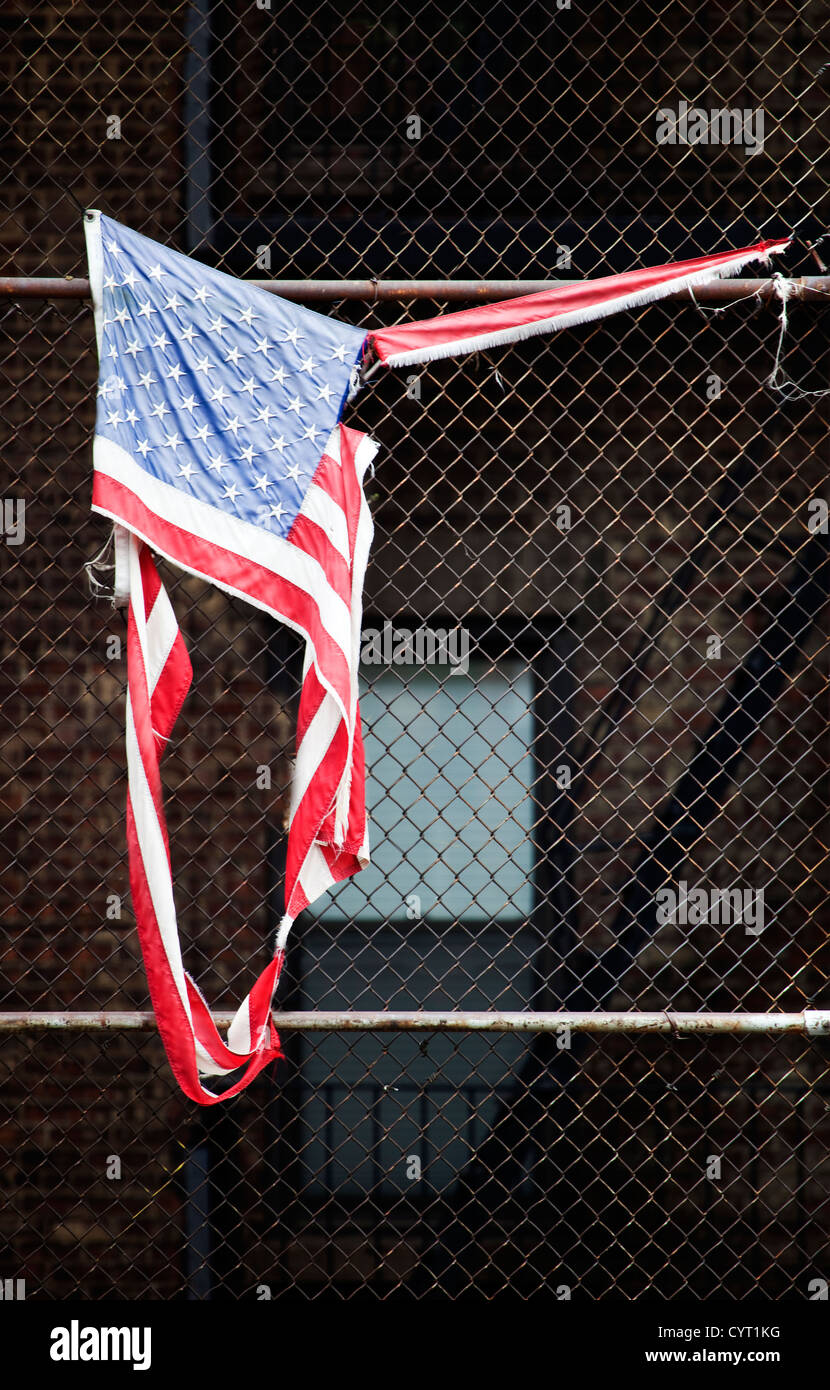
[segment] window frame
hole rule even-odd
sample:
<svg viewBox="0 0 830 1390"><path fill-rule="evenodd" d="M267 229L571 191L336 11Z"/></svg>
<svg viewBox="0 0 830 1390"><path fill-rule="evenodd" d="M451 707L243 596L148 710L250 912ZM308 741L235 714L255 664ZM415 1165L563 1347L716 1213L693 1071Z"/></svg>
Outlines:
<svg viewBox="0 0 830 1390"><path fill-rule="evenodd" d="M578 642L566 619L556 616L528 618L515 614L493 617L481 614L463 618L444 612L426 617L404 610L392 615L369 611L363 615L362 629L381 628L387 621L400 628L450 628L462 622L470 632L470 656L497 665L500 660L523 658L531 675L531 752L534 860L529 924L539 943L529 967L528 1009L554 1009L568 952L577 942L577 902L572 880L574 853L563 830L567 823L570 803L567 791L557 785L556 768L571 757L576 729L574 702L576 687L571 663ZM303 1142L303 1103L311 1088L303 1080L303 1037L298 1032L282 1039L290 1073L276 1078L268 1109L269 1128L273 1138L274 1203L287 1223L295 1203L299 1221L307 1218L310 1195L300 1155ZM268 682L286 703L298 704L302 669L302 640L276 624L267 644ZM295 1010L313 1008L304 986L312 966L300 932L290 940L285 971L278 990L278 1008ZM271 828L267 856L269 867L268 906L269 935L280 919L284 897L286 835Z"/></svg>

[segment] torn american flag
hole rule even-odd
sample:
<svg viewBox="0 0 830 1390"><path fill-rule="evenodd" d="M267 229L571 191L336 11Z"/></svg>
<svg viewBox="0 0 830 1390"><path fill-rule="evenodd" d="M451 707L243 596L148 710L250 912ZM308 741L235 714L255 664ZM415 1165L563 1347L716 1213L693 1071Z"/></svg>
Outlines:
<svg viewBox="0 0 830 1390"><path fill-rule="evenodd" d="M116 590L129 599L127 724L129 861L134 910L155 1013L173 1071L186 1094L207 1105L238 1090L279 1053L269 1009L291 923L305 905L368 862L363 753L357 698L357 672L363 579L373 531L361 479L377 448L372 440L338 423L366 333L282 300L160 246L95 212L85 218L100 364L92 508L118 524ZM272 960L240 1007L224 1044L198 989L183 969L157 763L190 683L190 661L148 549L258 606L302 634L306 642L289 831L285 913ZM203 1076L224 1075L243 1067L244 1075L220 1096L202 1084Z"/></svg>
<svg viewBox="0 0 830 1390"><path fill-rule="evenodd" d="M594 319L736 271L788 245L785 240L683 262L567 285L537 294L368 333L297 306L157 244L92 210L85 223L100 365L94 456L93 509L115 522L115 595L128 600L128 838L131 890L154 1009L173 1070L186 1094L206 1105L239 1091L280 1049L269 1010L291 924L303 907L369 862L357 673L363 580L373 531L361 484L377 445L340 423L343 406L358 384L358 368L370 358L393 367L477 350ZM215 1028L209 1008L182 965L158 763L190 683L190 660L148 547L185 569L252 603L301 633L306 643L287 849L286 908L271 960L238 1010L225 1044ZM218 1095L201 1080L241 1069L242 1077Z"/></svg>

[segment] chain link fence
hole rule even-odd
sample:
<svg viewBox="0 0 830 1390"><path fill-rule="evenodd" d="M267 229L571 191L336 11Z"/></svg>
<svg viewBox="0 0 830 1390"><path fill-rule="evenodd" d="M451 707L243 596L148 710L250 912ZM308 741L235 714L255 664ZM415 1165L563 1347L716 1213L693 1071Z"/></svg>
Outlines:
<svg viewBox="0 0 830 1390"><path fill-rule="evenodd" d="M363 701L374 866L304 914L293 931L279 1009L798 1011L827 1008L828 796L827 307L791 300L775 390L780 306L750 292L715 306L687 298L484 355L374 376L345 418L383 443L368 490L377 534L366 588ZM80 203L247 279L294 278L317 309L366 326L441 311L439 281L581 278L797 233L781 270L789 276L824 273L827 3L679 4L432 5L124 4L7 4L2 16L7 145L0 233L8 277L84 277ZM26 1297L227 1298L496 1294L823 1298L830 1278L830 1083L826 1040L800 1035L717 1036L283 1031L286 1060L219 1111L202 1112L179 1095L154 1031L69 1029L0 1032L1 1278L24 1280ZM106 537L89 511L96 360L89 303L15 284L3 293L3 659L2 1010L144 1010L148 999L128 898L124 836L124 617L89 591L84 568ZM179 916L191 971L221 1008L244 995L279 916L300 656L295 640L252 609L166 566L164 573L194 664L194 683L163 768Z"/></svg>

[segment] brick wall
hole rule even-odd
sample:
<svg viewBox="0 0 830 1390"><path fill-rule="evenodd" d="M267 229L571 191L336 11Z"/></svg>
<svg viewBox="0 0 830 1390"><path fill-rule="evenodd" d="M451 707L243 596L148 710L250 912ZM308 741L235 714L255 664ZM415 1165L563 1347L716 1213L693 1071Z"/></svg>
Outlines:
<svg viewBox="0 0 830 1390"><path fill-rule="evenodd" d="M124 614L104 601L91 602L85 566L106 539L107 527L89 512L96 361L89 305L6 301L3 305L3 493L26 501L26 541L18 550L3 545L3 739L2 1008L146 1008L147 991L133 926L126 874L124 830ZM4 1039L0 1111L5 1153L0 1249L27 1283L29 1295L65 1296L78 1282L87 1296L167 1296L181 1280L181 1150L190 1123L156 1038L58 1036ZM2 243L6 274L86 274L81 218L69 194L136 223L151 236L176 239L181 220L181 107L184 5L66 5L6 6L2 116L10 126L13 161L4 165ZM291 719L265 684L267 627L255 614L203 584L167 573L195 668L194 688L180 719L165 767L179 912L192 966L220 1007L235 1004L252 978L267 932L265 845L284 815ZM272 797L256 789L257 766L272 767ZM121 1180L106 1178L107 1155L121 1155ZM110 114L122 118L122 140L105 138ZM111 657L111 638L121 639L121 654Z"/></svg>
<svg viewBox="0 0 830 1390"><path fill-rule="evenodd" d="M638 619L693 545L725 471L748 450L754 470L652 660L636 705L594 770L595 789L574 824L581 949L608 945L617 899L650 816L676 781L740 662L764 630L793 553L805 542L807 499L826 490L827 404L811 400L783 404L766 391L778 321L750 303L715 321L676 305L499 354L503 390L487 357L423 371L421 399L407 397L401 374L376 379L347 418L383 441L371 492L377 535L365 599L374 612L565 618L575 638L576 724L584 729L620 674ZM138 1008L148 1003L127 890L124 839L123 658L108 655L109 638L125 636L123 614L89 597L84 565L102 546L107 528L88 514L96 365L88 304L3 300L3 494L26 499L26 544L3 547L2 770L0 1008ZM275 1155L283 1110L265 1079L234 1105L232 1121L208 1121L177 1094L156 1037L58 1034L0 1040L0 1138L9 1157L0 1177L0 1274L26 1277L30 1295L169 1297L183 1288L184 1161L193 1141L231 1137L230 1201L217 1216L227 1287L244 1295L259 1277L352 1287L370 1277L385 1289L410 1276L428 1236L415 1208L349 1217L336 1242L337 1209L309 1217L296 1193L292 1217ZM10 127L11 157L4 165L0 244L8 275L85 274L80 218L67 190L151 235L182 246L184 219L182 124L185 6L67 4L5 6L2 114ZM292 726L291 691L266 686L268 628L259 615L193 580L166 572L196 673L164 771L181 924L191 966L218 1006L240 997L269 928L267 847L282 843ZM688 874L720 887L742 880L766 887L774 921L760 942L667 932L640 960L614 1002L616 1007L797 1009L826 1002L827 613L817 620L786 690L754 742L739 786L695 847ZM662 1124L685 1161L707 1142L732 1152L735 1174L700 1241L705 1250L724 1219L741 1224L745 1265L729 1287L740 1296L747 1267L786 1293L820 1248L822 1187L828 1169L826 1108L810 1087L826 1085L826 1059L819 1049L755 1043L697 1046L693 1059L659 1041L645 1049L617 1039L593 1050L584 1070L583 1161L614 1182L631 1172L624 1154L606 1171L603 1130L623 1116L652 1158ZM233 80L248 121L247 157L233 166L239 200L267 176L250 102L267 100L262 56ZM791 374L815 387L827 349L826 312L794 309ZM560 1254L544 1245L545 1207L514 1213L514 1246L544 1278L555 1275ZM674 1234L689 1226L687 1170L665 1152L639 1179L653 1194L668 1168ZM505 1244L493 1227L480 1237L496 1279ZM618 1248L619 1285L640 1293L640 1277ZM761 1103L747 1090L758 1072L782 1093ZM737 1089L704 1102L706 1077L720 1074ZM794 1161L805 1165L810 1181L790 1200ZM763 1173L757 1163L768 1138L783 1147ZM708 661L703 644L712 632L724 638L721 657ZM550 519L563 502L573 513L567 532ZM272 767L270 796L255 787L261 765ZM725 383L717 401L705 396L712 371ZM636 1110L639 1093L653 1096L647 1125ZM696 1108L675 1101L676 1087L692 1087ZM122 140L107 140L109 116L121 118ZM122 1178L107 1178L108 1156L121 1157ZM778 1213L765 1227L759 1190ZM401 310L366 307L366 323ZM356 319L364 306L339 305L333 311Z"/></svg>

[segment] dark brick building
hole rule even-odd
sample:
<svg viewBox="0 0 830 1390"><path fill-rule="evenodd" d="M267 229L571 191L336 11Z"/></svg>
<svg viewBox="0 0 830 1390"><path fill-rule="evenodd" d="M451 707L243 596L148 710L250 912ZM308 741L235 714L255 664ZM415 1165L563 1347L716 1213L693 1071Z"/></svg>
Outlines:
<svg viewBox="0 0 830 1390"><path fill-rule="evenodd" d="M826 495L827 400L769 390L779 325L773 308L749 298L724 310L672 303L493 354L375 377L347 418L383 443L369 491L377 534L366 590L367 620L463 625L473 640L468 678L387 669L366 673L378 875L297 924L279 1002L285 1007L592 1008L787 1011L827 1007L827 564L808 504ZM6 5L2 20L6 153L0 237L6 276L85 276L79 201L242 276L306 279L580 277L747 243L799 227L786 274L816 272L805 243L826 227L819 4L808 29L796 4L657 6L649 41L636 17L609 6L409 8L141 3ZM801 1038L606 1038L565 1051L521 1038L289 1035L286 1063L219 1114L204 1115L179 1095L155 1035L118 1031L5 1033L0 1044L0 1276L25 1277L28 1297L256 1297L258 1288L381 1292L579 1286L589 1293L801 1296L826 1270L830 1169L826 1043ZM89 512L96 361L87 302L3 295L3 496L26 501L25 543L2 546L2 1010L140 1009L148 1004L128 893L124 842L123 613L90 596L85 568L107 536ZM164 772L181 929L192 970L220 1008L241 997L279 912L298 652L255 611L167 570L195 677ZM759 936L710 924L644 929L655 864L692 884L765 890L766 926ZM654 111L682 100L765 111L764 150L658 147ZM827 310L791 304L784 369L809 391L826 384ZM664 617L595 760L596 723L649 626L658 594ZM362 302L343 297L316 306L357 323L437 311L442 301Z"/></svg>

